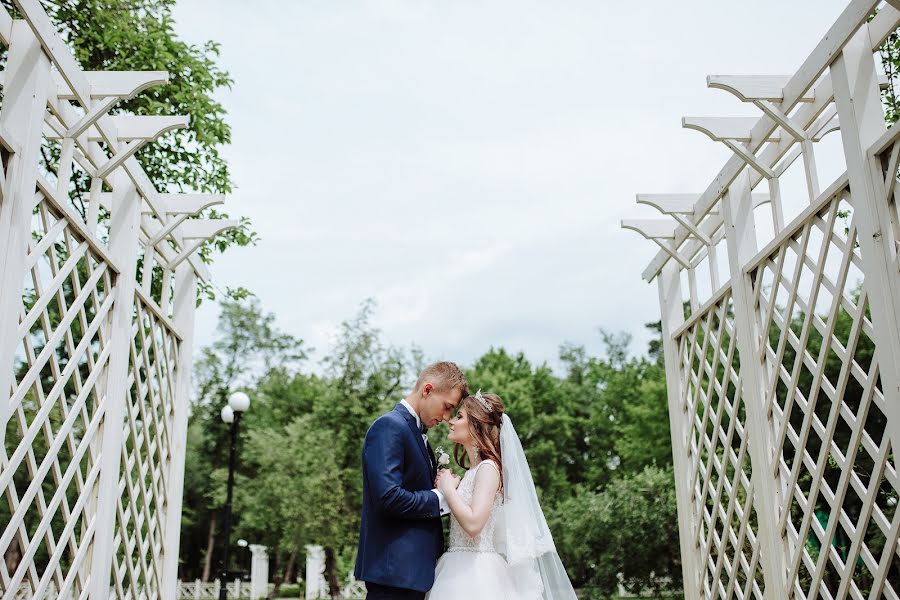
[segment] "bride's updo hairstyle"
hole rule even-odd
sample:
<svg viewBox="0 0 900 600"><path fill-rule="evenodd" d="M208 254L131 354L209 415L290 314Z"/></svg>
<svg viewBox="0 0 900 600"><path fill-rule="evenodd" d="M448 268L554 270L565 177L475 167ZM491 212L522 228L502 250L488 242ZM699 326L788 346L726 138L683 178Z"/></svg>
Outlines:
<svg viewBox="0 0 900 600"><path fill-rule="evenodd" d="M502 480L502 469L500 435L500 429L505 408L502 400L498 395L490 393L481 394L479 390L478 394L465 397L458 407L466 411L469 430L476 444L482 460L489 459L493 460L500 470ZM458 464L467 470L470 466L467 454L463 445L457 443L454 450L454 455Z"/></svg>

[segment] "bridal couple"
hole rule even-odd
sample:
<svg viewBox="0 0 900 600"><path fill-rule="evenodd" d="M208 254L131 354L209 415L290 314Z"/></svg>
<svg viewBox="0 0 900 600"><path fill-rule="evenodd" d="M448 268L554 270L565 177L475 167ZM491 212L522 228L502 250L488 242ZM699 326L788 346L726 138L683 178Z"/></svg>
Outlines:
<svg viewBox="0 0 900 600"><path fill-rule="evenodd" d="M576 596L558 556L538 499L520 440L499 396L489 393L469 395L466 378L455 363L441 361L423 369L412 392L391 411L377 419L367 432L362 453L363 507L355 578L366 583L368 599L491 600L573 600ZM449 457L437 459L426 438L426 430L446 420L450 425L448 440L454 443L456 460L467 471L461 480L448 469L440 469ZM449 549L444 553L442 517L450 514Z"/></svg>

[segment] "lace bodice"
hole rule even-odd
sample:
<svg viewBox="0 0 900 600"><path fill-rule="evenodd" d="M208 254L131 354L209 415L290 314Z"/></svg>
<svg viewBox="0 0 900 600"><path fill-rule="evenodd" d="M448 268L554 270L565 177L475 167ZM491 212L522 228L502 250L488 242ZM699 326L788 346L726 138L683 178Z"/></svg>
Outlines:
<svg viewBox="0 0 900 600"><path fill-rule="evenodd" d="M490 516L480 534L474 538L470 537L463 529L455 517L451 513L450 522L449 545L448 552L496 552L494 544L494 536L498 514L498 509L502 502L502 492L498 491L495 497ZM466 472L457 489L461 498L470 507L474 493L476 474L479 468L489 463L488 468L496 468L493 461L485 460Z"/></svg>

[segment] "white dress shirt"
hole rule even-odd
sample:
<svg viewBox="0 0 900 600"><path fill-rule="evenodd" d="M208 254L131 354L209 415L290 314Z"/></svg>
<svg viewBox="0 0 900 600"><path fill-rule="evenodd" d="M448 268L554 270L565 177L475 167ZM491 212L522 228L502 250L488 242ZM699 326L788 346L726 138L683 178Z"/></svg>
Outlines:
<svg viewBox="0 0 900 600"><path fill-rule="evenodd" d="M439 501L441 516L444 516L450 513L449 505L447 503L442 493L437 488L432 490L437 496ZM421 430L421 420L417 413L409 403L404 399L399 402L415 417L417 429ZM422 434L423 445L425 445L427 450L427 434Z"/></svg>

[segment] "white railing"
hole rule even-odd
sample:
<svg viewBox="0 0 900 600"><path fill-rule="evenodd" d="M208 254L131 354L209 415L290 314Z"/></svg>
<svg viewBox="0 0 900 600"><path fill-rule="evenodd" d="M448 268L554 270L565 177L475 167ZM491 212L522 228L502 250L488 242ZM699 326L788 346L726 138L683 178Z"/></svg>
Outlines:
<svg viewBox="0 0 900 600"><path fill-rule="evenodd" d="M897 206L900 127L886 128L882 109L879 47L900 22L895 3L853 0L802 66L792 76L710 76L707 83L759 108L760 118L685 117L684 125L728 146L734 154L702 194L640 194L637 201L662 211L666 219L622 221L661 248L643 275L658 282L671 424L685 598L898 598L900 566L897 453L900 443L900 219ZM827 185L821 185L816 160L830 153L846 170ZM831 131L840 137L840 144L818 144ZM799 192L782 192L782 182L792 181Z"/></svg>
<svg viewBox="0 0 900 600"><path fill-rule="evenodd" d="M86 72L80 68L37 0L15 0L17 19L0 6L0 40L7 52L0 76L0 452L0 594L1 598L173 597L176 591L180 519L194 312L198 277L208 276L201 262L192 255L200 242L235 223L184 218L222 201L222 197L158 193L133 154L168 130L186 125L186 118L107 114L117 102L167 80L165 72ZM75 180L88 183L83 194L76 192ZM42 155L59 157L49 163Z"/></svg>

